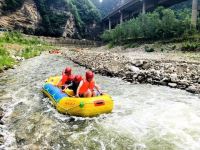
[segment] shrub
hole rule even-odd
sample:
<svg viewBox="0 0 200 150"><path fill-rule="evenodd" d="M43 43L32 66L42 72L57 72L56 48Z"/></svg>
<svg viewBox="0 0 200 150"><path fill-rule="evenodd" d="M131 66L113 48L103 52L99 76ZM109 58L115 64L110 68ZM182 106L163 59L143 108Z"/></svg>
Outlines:
<svg viewBox="0 0 200 150"><path fill-rule="evenodd" d="M155 49L151 47L151 48L147 46L145 46L145 51L148 52L154 52L155 50Z"/></svg>
<svg viewBox="0 0 200 150"><path fill-rule="evenodd" d="M7 50L1 47L0 48L0 70L4 69L5 68L9 68L13 66L15 61L14 60L14 59L10 57L8 52L6 51Z"/></svg>
<svg viewBox="0 0 200 150"><path fill-rule="evenodd" d="M113 42L114 44L127 43L123 41L127 41L131 39L134 40L142 39L147 40L156 40L174 38L178 37L178 38L185 35L192 35L196 32L195 31L194 29L190 27L191 14L189 9L180 10L176 11L171 9L164 9L163 7L159 7L153 12L149 13L140 15L137 17L120 25L116 26L116 28L109 31L105 31L102 36L101 36L104 41L109 42Z"/></svg>
<svg viewBox="0 0 200 150"><path fill-rule="evenodd" d="M181 50L184 51L200 51L200 43L198 42L185 42L187 43L183 43Z"/></svg>

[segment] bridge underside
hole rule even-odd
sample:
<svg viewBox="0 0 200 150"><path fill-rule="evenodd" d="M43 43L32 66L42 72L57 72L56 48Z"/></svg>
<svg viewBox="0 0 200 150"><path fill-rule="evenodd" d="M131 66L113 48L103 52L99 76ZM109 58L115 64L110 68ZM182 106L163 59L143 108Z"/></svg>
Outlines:
<svg viewBox="0 0 200 150"><path fill-rule="evenodd" d="M130 20L132 18L137 16L141 13L150 12L148 11L153 11L156 7L160 6L169 7L173 5L187 0L131 0L122 6L118 8L112 12L102 20L102 24L105 31L105 29L110 29L115 28L116 25L121 23L124 21Z"/></svg>

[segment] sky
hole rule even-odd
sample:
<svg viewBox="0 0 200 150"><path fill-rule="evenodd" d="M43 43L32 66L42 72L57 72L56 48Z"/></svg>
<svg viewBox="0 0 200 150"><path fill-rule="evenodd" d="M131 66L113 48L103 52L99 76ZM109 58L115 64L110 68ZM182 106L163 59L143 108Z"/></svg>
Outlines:
<svg viewBox="0 0 200 150"><path fill-rule="evenodd" d="M104 0L99 0L101 2Z"/></svg>

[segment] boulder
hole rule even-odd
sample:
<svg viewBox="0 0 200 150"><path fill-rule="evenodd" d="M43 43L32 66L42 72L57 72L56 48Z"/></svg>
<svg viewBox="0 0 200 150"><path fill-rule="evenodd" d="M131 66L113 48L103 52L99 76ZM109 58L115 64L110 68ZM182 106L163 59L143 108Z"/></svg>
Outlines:
<svg viewBox="0 0 200 150"><path fill-rule="evenodd" d="M168 87L169 86L173 88L176 88L177 86L177 84L175 83L168 83Z"/></svg>
<svg viewBox="0 0 200 150"><path fill-rule="evenodd" d="M197 91L197 87L194 85L189 86L186 90L186 91L193 93L196 93Z"/></svg>

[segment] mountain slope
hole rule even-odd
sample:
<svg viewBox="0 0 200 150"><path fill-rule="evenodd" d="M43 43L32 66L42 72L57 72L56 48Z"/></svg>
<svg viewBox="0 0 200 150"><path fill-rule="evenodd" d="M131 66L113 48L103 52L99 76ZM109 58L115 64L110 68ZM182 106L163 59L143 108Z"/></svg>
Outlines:
<svg viewBox="0 0 200 150"><path fill-rule="evenodd" d="M24 31L25 33L32 34L40 35L55 36L59 37L60 36L76 38L80 38L83 37L84 39L87 34L87 30L84 30L91 27L100 20L100 15L96 8L90 0L0 0L0 27L7 28L16 29Z"/></svg>

